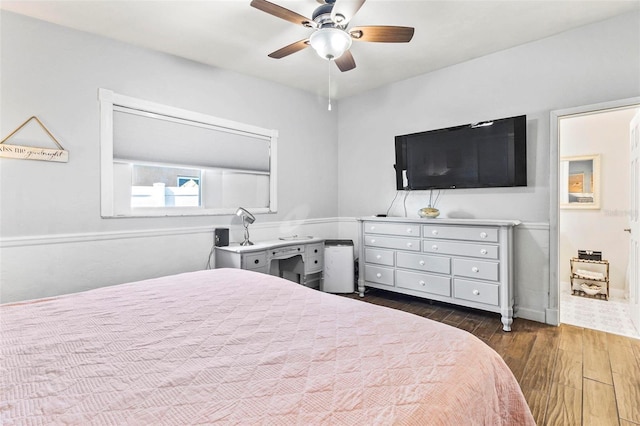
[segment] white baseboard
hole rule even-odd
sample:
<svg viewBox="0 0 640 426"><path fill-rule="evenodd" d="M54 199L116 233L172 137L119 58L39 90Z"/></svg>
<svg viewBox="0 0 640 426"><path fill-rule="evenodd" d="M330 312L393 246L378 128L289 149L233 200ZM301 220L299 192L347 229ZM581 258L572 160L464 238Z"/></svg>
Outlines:
<svg viewBox="0 0 640 426"><path fill-rule="evenodd" d="M546 309L545 314L545 321L544 321L546 324L558 326L560 323L559 314L559 310L557 309Z"/></svg>
<svg viewBox="0 0 640 426"><path fill-rule="evenodd" d="M618 289L610 289L610 296L614 298L621 299L627 299L627 295L625 291L626 290Z"/></svg>
<svg viewBox="0 0 640 426"><path fill-rule="evenodd" d="M517 307L516 310L515 317L534 321L538 322L545 323L545 312L534 309L521 307Z"/></svg>

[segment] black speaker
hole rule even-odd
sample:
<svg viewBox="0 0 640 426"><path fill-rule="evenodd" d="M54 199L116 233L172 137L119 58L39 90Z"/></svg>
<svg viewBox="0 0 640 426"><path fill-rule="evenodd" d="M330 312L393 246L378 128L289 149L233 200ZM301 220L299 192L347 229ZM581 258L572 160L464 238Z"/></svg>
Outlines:
<svg viewBox="0 0 640 426"><path fill-rule="evenodd" d="M214 245L218 247L228 246L229 244L229 229L227 228L215 228L214 233Z"/></svg>

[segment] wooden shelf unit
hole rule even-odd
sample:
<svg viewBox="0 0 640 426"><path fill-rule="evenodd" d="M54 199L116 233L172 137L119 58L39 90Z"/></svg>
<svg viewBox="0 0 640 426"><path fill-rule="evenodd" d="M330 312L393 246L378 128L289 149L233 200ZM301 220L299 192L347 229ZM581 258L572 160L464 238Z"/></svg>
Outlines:
<svg viewBox="0 0 640 426"><path fill-rule="evenodd" d="M606 260L591 260L576 258L575 257L570 259L571 271L571 278L570 276L572 294L578 296L590 298L608 300L609 298L609 262ZM592 265L603 265L596 271L589 269L585 270L603 273L603 279L590 278L576 272L581 264ZM582 290L580 286L583 283L599 285L601 289L598 293L591 295Z"/></svg>

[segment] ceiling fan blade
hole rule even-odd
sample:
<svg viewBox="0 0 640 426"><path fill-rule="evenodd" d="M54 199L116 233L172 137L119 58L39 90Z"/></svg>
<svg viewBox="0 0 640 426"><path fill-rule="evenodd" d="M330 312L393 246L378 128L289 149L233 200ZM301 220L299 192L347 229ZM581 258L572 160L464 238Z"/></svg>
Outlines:
<svg viewBox="0 0 640 426"><path fill-rule="evenodd" d="M365 2L365 0L336 0L334 4L332 9L331 16L331 20L337 24L343 25L350 21L357 12L362 6Z"/></svg>
<svg viewBox="0 0 640 426"><path fill-rule="evenodd" d="M299 14L283 7L265 0L252 0L250 4L253 7L267 13L295 24L299 24L311 28L316 28L317 25L314 21Z"/></svg>
<svg viewBox="0 0 640 426"><path fill-rule="evenodd" d="M369 42L384 42L395 43L408 42L412 39L414 32L414 28L410 27L392 26L362 26L352 28L348 31L353 40Z"/></svg>
<svg viewBox="0 0 640 426"><path fill-rule="evenodd" d="M271 53L268 56L272 58L279 59L289 55L297 52L309 46L308 39L304 39L293 43Z"/></svg>
<svg viewBox="0 0 640 426"><path fill-rule="evenodd" d="M350 70L356 67L355 61L350 51L346 50L338 59L335 59L334 61L340 70L340 71L345 72Z"/></svg>

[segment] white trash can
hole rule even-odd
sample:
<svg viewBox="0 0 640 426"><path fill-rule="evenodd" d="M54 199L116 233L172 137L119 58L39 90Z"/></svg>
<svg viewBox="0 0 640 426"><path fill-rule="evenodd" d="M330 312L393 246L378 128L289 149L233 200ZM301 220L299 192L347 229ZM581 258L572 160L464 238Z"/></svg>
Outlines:
<svg viewBox="0 0 640 426"><path fill-rule="evenodd" d="M354 293L354 245L352 240L325 240L324 261L323 286L322 291L332 293Z"/></svg>

